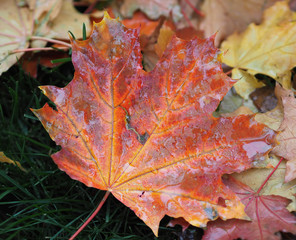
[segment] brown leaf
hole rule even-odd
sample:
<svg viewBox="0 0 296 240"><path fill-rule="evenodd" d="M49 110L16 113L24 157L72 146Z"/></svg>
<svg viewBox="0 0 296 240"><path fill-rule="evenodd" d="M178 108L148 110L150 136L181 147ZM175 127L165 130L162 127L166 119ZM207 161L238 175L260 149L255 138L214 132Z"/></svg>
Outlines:
<svg viewBox="0 0 296 240"><path fill-rule="evenodd" d="M287 165L287 170L285 180L287 182L292 180L296 178L296 121L296 100L294 96L293 92L291 92L290 96L282 97L282 102L284 110L284 118L279 129L277 130L281 131L276 139L279 141L279 145L274 148L272 152L277 155L283 157L288 160Z"/></svg>
<svg viewBox="0 0 296 240"><path fill-rule="evenodd" d="M155 20L162 16L169 17L171 13L175 22L176 22L183 17L180 10L181 10L177 0L155 0L151 1L143 0L125 0L123 4L120 9L121 12L124 17L128 17L131 18L133 14L136 10L140 10L146 14L150 18Z"/></svg>
<svg viewBox="0 0 296 240"><path fill-rule="evenodd" d="M229 35L235 32L242 32L246 29L249 24L253 22L257 24L261 22L262 15L264 10L279 0L243 0L245 1L237 0L205 0L201 10L205 13L205 17L201 25L201 29L205 32L205 36L208 37L217 32L217 37L215 41L216 46L218 46L222 40L226 39Z"/></svg>
<svg viewBox="0 0 296 240"><path fill-rule="evenodd" d="M245 69L253 75L259 73L266 75L278 81L283 87L287 89L291 88L291 70L296 64L296 13L291 11L286 1L281 1L264 11L263 21L259 26L253 23L249 25L245 32L241 33L242 34L235 33L228 37L228 39L222 43L222 50L226 52L222 61L229 66L236 68Z"/></svg>

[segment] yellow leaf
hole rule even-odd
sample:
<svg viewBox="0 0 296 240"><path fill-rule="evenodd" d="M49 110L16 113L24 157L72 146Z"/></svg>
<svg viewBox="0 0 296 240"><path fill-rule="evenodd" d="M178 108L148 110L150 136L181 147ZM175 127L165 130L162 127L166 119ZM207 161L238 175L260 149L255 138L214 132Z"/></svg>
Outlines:
<svg viewBox="0 0 296 240"><path fill-rule="evenodd" d="M274 4L277 0L225 0L205 0L202 6L202 10L205 14L205 16L202 20L201 24L201 28L204 32L206 37L210 37L213 33L217 32L215 41L217 47L220 42L234 32L241 32L245 30L249 24L253 22L258 24L261 20L264 9L269 7Z"/></svg>
<svg viewBox="0 0 296 240"><path fill-rule="evenodd" d="M291 88L291 74L290 70L296 65L296 14L290 10L287 1L281 1L265 11L262 24L258 25L250 24L246 31L241 34L236 33L230 36L222 45L222 50L227 52L223 58L223 62L231 67L247 69L249 73L255 74L259 73L267 75L275 79L279 82L286 88Z"/></svg>
<svg viewBox="0 0 296 240"><path fill-rule="evenodd" d="M161 57L163 53L167 47L168 43L170 42L172 38L175 33L170 27L166 26L162 26L162 29L161 27L159 35L157 41L157 42L154 47L155 47L155 52L157 53L158 57Z"/></svg>
<svg viewBox="0 0 296 240"><path fill-rule="evenodd" d="M0 162L5 163L7 163L15 165L19 167L22 171L27 172L27 170L21 166L21 164L17 161L11 160L10 158L6 157L4 153L2 152L0 152Z"/></svg>
<svg viewBox="0 0 296 240"><path fill-rule="evenodd" d="M67 39L68 41L68 31L72 32L76 38L81 39L82 37L82 24L85 23L87 32L87 36L88 36L90 32L91 26L88 14L82 14L77 11L74 7L72 1L73 0L64 0L63 3L62 8L59 14L54 20L52 23L52 29L56 34L56 38L63 39Z"/></svg>
<svg viewBox="0 0 296 240"><path fill-rule="evenodd" d="M253 92L256 88L260 88L265 86L265 84L261 82L258 81L254 76L243 70L241 70L236 68L232 70L232 78L238 80L234 85L234 87L237 93L238 94L246 100L249 98L249 94Z"/></svg>

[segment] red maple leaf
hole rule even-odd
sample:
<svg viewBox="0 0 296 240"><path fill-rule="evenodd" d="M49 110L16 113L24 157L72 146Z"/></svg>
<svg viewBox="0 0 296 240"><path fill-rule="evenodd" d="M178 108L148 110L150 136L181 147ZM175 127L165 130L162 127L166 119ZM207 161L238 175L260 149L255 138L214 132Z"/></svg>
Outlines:
<svg viewBox="0 0 296 240"><path fill-rule="evenodd" d="M224 219L245 217L244 206L233 192L222 183L221 176L226 173L240 172L251 167L254 161L271 149L274 143L275 133L264 125L256 122L253 117L245 115L229 118L215 118L211 115L234 82L224 74L217 59L219 52L214 46L214 37L207 39L194 38L191 42L174 38L153 71L147 73L142 69L140 47L137 29L127 29L118 21L105 16L103 21L95 25L90 38L85 41L73 41L73 63L76 70L73 80L66 87L44 86L40 88L56 105L57 112L47 105L38 110L33 110L54 141L62 146L62 150L51 156L60 169L64 171L72 178L80 181L89 186L111 192L115 197L133 210L157 235L159 223L165 214L176 218L181 216L194 226L205 226L209 219L214 220L219 216ZM222 198L224 203L220 204Z"/></svg>
<svg viewBox="0 0 296 240"><path fill-rule="evenodd" d="M287 205L290 203L290 199L275 195L260 195L260 191L276 169L276 167L259 189L256 192L246 185L230 176L224 181L227 186L239 196L242 202L246 205L245 212L250 217L250 221L235 219L224 221L220 219L216 221L208 223L203 240L230 240L240 238L254 240L277 240L281 239L280 235L275 235L275 233L279 231L296 233L296 217L286 209ZM281 160L278 165L280 164Z"/></svg>

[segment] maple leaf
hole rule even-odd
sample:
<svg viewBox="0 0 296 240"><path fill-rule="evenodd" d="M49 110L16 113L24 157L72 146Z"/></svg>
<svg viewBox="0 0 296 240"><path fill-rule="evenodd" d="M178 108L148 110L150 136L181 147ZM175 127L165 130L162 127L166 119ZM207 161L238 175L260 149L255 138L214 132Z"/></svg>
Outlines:
<svg viewBox="0 0 296 240"><path fill-rule="evenodd" d="M278 195L290 199L292 202L288 205L287 209L291 212L296 210L296 179L285 184L286 161L282 161L276 170L271 176L260 192L260 195ZM240 173L231 174L232 177L244 184L248 185L252 190L256 191L260 188L262 184L279 162L279 159L273 155L269 157L265 163L267 167L259 168L253 168Z"/></svg>
<svg viewBox="0 0 296 240"><path fill-rule="evenodd" d="M296 23L295 25L296 14L290 10L287 1L280 1L268 9L264 13L263 21L259 26L253 23L249 25L246 31L241 34L235 33L222 43L222 50L227 52L222 61L226 64L232 67L237 68L247 69L249 73L255 74L259 73L267 75L275 79L279 82L286 88L291 88L291 70L296 64Z"/></svg>
<svg viewBox="0 0 296 240"><path fill-rule="evenodd" d="M240 198L242 202L246 205L245 211L252 221L234 219L223 221L220 219L214 222L210 222L207 227L203 240L212 240L216 239L222 240L235 239L240 238L245 239L277 240L281 239L280 236L273 234L279 231L296 233L296 217L285 208L289 204L290 200L280 196L273 195L261 196L258 192L254 192L250 187L242 183L230 176L225 182Z"/></svg>
<svg viewBox="0 0 296 240"><path fill-rule="evenodd" d="M0 20L1 24L0 33L0 74L1 74L10 68L23 54L23 52L12 54L10 53L14 50L23 49L29 46L30 37L34 35L42 36L48 33L48 21L56 16L60 9L60 1L53 0L47 1L28 1L28 5L23 6L14 1L1 0ZM30 44L40 47L45 46L46 42L34 41ZM38 8L34 7L38 5Z"/></svg>
<svg viewBox="0 0 296 240"><path fill-rule="evenodd" d="M249 24L253 22L257 24L261 21L263 10L273 5L277 0L246 0L242 1L238 0L205 0L202 6L202 10L205 14L205 17L202 21L201 25L201 29L205 31L205 36L211 36L215 32L217 32L216 45L219 45L221 41L227 37L234 32L241 32L245 30Z"/></svg>
<svg viewBox="0 0 296 240"><path fill-rule="evenodd" d="M0 20L1 24L0 33L0 75L7 70L20 59L29 46L33 48L42 48L49 42L59 43L69 48L70 45L60 41L54 40L51 38L68 39L68 34L65 30L71 30L77 38L82 37L81 25L80 21L86 24L88 32L90 32L90 21L88 15L78 13L74 8L71 0L50 0L46 1L42 0L24 1L20 2L16 1L0 0L1 7L0 12Z"/></svg>
<svg viewBox="0 0 296 240"><path fill-rule="evenodd" d="M222 183L221 176L225 173L240 172L251 167L254 160L271 150L275 140L275 133L264 125L256 122L252 116L245 115L229 118L215 118L211 115L234 82L222 72L221 65L217 60L219 52L214 46L214 37L207 39L195 38L188 42L174 37L154 69L150 72L146 72L142 69L138 29L127 29L117 20L111 19L107 14L102 22L95 24L90 38L85 41L72 40L72 59L76 71L73 80L65 87L41 86L43 93L56 104L57 111L46 105L41 109L33 111L55 142L62 146L62 150L51 156L60 169L64 171L72 178L80 181L88 186L109 191L119 200L134 211L153 231L157 236L159 223L165 214L176 218L182 217L191 224L197 226L205 226L209 219L213 220L219 216L224 219L233 218L244 218L244 206L233 192ZM220 204L222 198L226 204Z"/></svg>

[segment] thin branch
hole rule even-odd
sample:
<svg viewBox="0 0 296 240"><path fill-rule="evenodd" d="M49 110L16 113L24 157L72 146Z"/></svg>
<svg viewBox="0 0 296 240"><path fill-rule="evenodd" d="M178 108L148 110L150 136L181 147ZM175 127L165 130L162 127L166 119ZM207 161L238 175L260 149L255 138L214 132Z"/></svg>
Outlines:
<svg viewBox="0 0 296 240"><path fill-rule="evenodd" d="M70 240L74 240L77 235L85 228L88 224L97 214L100 210L103 205L107 199L110 193L111 192L107 191L104 196L100 203L96 209L91 215L77 231L68 239Z"/></svg>

